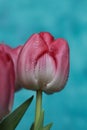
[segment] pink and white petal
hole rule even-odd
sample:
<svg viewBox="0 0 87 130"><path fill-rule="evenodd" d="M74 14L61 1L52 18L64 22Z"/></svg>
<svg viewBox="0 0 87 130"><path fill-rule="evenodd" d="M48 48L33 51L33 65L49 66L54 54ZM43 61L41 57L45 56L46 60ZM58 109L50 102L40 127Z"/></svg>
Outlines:
<svg viewBox="0 0 87 130"><path fill-rule="evenodd" d="M55 61L53 58L54 57L52 57L47 53L45 54L39 58L35 67L35 76L38 82L38 86L39 85L41 90L45 90L46 88L45 87L47 86L45 85L52 81L55 75L56 70Z"/></svg>
<svg viewBox="0 0 87 130"><path fill-rule="evenodd" d="M34 90L38 89L39 86L37 84L37 79L36 79L34 74L35 66L39 58L42 55L48 51L48 47L47 46L42 39L39 34L35 34L30 37L30 38L23 47L23 48L19 55L18 64L18 72L19 82L21 82L24 86L25 87L26 85L26 88Z"/></svg>
<svg viewBox="0 0 87 130"><path fill-rule="evenodd" d="M67 42L63 39L59 39L55 40L52 44L52 45L50 49L51 51L51 55L53 50L53 56L55 57L57 68L55 76L53 80L48 84L47 83L47 88L46 92L49 93L51 93L59 91L64 88L65 85L68 78L69 70L69 48Z"/></svg>

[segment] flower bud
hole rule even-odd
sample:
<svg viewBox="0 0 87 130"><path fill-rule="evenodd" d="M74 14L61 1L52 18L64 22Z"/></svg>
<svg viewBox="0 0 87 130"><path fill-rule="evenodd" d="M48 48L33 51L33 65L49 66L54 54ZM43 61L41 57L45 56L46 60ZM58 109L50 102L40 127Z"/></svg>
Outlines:
<svg viewBox="0 0 87 130"><path fill-rule="evenodd" d="M9 113L12 107L14 95L14 89L15 87L14 88L15 82L15 75L14 70L13 63L9 54L5 53L4 52L0 50L0 120L6 115Z"/></svg>
<svg viewBox="0 0 87 130"><path fill-rule="evenodd" d="M69 70L69 48L67 42L63 39L62 38L56 39L53 38L50 33L44 32L41 33L32 35L28 41L26 42L21 51L19 55L18 62L17 70L18 74L18 79L21 84L26 88L32 90L41 90L47 93L53 93L59 91L64 88L65 85L68 78Z"/></svg>
<svg viewBox="0 0 87 130"><path fill-rule="evenodd" d="M12 61L13 61L13 65L15 73L15 91L20 90L22 86L20 86L20 85L17 79L18 79L17 76L17 71L16 73L17 69L17 62L19 54L22 48L22 46L18 46L17 48L12 48L9 46L5 44L0 44L0 51L3 53L4 52L8 54L8 56L9 54Z"/></svg>

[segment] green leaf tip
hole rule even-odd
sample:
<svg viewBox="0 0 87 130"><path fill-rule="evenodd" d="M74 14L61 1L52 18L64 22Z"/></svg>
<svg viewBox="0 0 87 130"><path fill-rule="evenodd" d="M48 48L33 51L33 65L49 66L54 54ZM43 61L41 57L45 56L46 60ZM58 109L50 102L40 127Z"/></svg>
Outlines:
<svg viewBox="0 0 87 130"><path fill-rule="evenodd" d="M53 124L54 123L51 123L45 126L43 126L44 124L44 111L41 111L41 113L37 124L35 128L34 126L34 122L32 125L30 129L31 130L51 130L51 128Z"/></svg>
<svg viewBox="0 0 87 130"><path fill-rule="evenodd" d="M15 130L15 129L19 123L26 111L30 105L32 101L34 96L32 96L28 99L22 104L17 108L15 109L17 110L15 110L4 119L2 121L0 124L0 130Z"/></svg>
<svg viewBox="0 0 87 130"><path fill-rule="evenodd" d="M51 123L49 124L42 129L44 130L50 130L53 124L54 123Z"/></svg>

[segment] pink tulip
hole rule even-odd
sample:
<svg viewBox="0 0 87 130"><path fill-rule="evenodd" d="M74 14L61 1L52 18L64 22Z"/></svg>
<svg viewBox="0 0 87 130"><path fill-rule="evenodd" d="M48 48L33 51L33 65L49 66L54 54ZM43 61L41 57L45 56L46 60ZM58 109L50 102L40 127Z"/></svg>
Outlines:
<svg viewBox="0 0 87 130"><path fill-rule="evenodd" d="M60 38L55 40L51 34L46 32L42 32L42 33L32 35L30 38L23 47L19 55L18 64L18 69L17 67L18 73L18 79L19 81L25 88L33 90L41 90L47 93L53 93L62 90L64 87L68 78L69 70L69 48L67 43L64 39Z"/></svg>
<svg viewBox="0 0 87 130"><path fill-rule="evenodd" d="M17 76L17 71L16 73L17 69L17 62L19 54L22 48L22 46L18 46L17 48L12 48L9 46L4 44L0 44L0 51L2 51L2 54L4 52L10 55L11 59L12 59L15 72L15 91L19 90L21 87L17 79L18 79Z"/></svg>
<svg viewBox="0 0 87 130"><path fill-rule="evenodd" d="M10 112L13 102L14 93L15 83L15 75L14 70L13 63L9 54L8 54L3 51L2 52L0 47L0 120L6 115Z"/></svg>
<svg viewBox="0 0 87 130"><path fill-rule="evenodd" d="M17 67L17 62L19 54L20 50L21 52L22 46L20 46L14 49L10 47L9 46L4 44L0 44L0 76L1 74L0 79L0 120L11 111L11 109L13 101L14 96L14 92L20 89L21 87L17 79L16 69Z"/></svg>

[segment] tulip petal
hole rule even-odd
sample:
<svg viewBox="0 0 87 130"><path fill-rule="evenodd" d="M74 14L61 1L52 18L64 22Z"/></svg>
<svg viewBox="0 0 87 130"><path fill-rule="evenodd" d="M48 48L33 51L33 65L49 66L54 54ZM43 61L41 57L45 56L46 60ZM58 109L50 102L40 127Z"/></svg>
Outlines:
<svg viewBox="0 0 87 130"><path fill-rule="evenodd" d="M21 89L22 87L19 82L18 79L17 75L18 77L17 72L17 62L19 55L20 52L23 46L18 46L18 47L13 49L12 47L8 53L10 54L10 55L12 59L14 65L15 75L15 91L17 91Z"/></svg>
<svg viewBox="0 0 87 130"><path fill-rule="evenodd" d="M50 33L46 32L43 32L39 33L39 34L46 44L47 44L47 45L49 49L50 44L53 42L54 38Z"/></svg>
<svg viewBox="0 0 87 130"><path fill-rule="evenodd" d="M7 114L8 114L11 109L13 101L14 93L14 84L15 78L13 66L13 63L9 55L3 52L3 54L0 50L0 119L1 119Z"/></svg>
<svg viewBox="0 0 87 130"><path fill-rule="evenodd" d="M35 68L35 64L36 66L37 61L41 55L42 55L48 51L48 47L47 46L42 39L39 34L34 34L26 43L23 47L23 48L19 55L18 64L18 72L19 82L20 82L29 89L29 88L32 89L36 89L34 90L38 89L39 86L37 84L37 79L36 79L34 74ZM38 87L35 87L36 86Z"/></svg>
<svg viewBox="0 0 87 130"><path fill-rule="evenodd" d="M55 58L57 67L56 73L54 78L48 85L47 83L47 87L45 91L48 93L51 93L59 91L64 88L65 85L68 78L69 70L69 48L67 42L63 39L58 39L56 40L52 43L50 47L50 51L51 55Z"/></svg>
<svg viewBox="0 0 87 130"><path fill-rule="evenodd" d="M39 58L35 67L35 76L38 81L38 84L41 90L44 90L44 86L45 88L47 84L52 81L55 75L56 70L55 61L50 55L46 53L47 54L45 54L41 57Z"/></svg>

